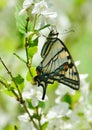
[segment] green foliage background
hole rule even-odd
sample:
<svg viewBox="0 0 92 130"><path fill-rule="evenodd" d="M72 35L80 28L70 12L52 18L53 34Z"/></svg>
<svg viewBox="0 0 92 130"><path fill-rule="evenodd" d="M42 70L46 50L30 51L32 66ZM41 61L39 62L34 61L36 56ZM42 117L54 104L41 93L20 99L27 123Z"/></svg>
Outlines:
<svg viewBox="0 0 92 130"><path fill-rule="evenodd" d="M62 12L66 15L71 24L71 29L74 29L75 32L69 33L69 34L64 41L65 42L75 61L78 60L80 61L80 65L78 66L79 72L80 74L84 74L86 73L89 75L87 80L90 84L90 90L92 91L92 44L92 0L52 0L54 1L49 1L47 2L52 2L53 5L55 10L58 14L59 17L61 17ZM12 0L13 1L7 0L2 0L4 1L0 2L0 55L6 63L9 68L12 72L13 74L17 74L21 73L23 76L25 73L25 65L24 65L12 54L15 52L17 52L21 57L25 57L24 46L24 42L23 35L19 33L16 27L15 10L16 5L16 1ZM10 119L11 124L13 125L14 122L12 122L16 120L17 123L16 115L21 111L16 101L11 101L11 99L11 98L2 93L2 86L0 86L0 115L2 115L3 119L4 117L5 112L8 117L6 118L11 118L12 116L12 119ZM9 78L6 72L1 64L0 65L0 75L2 75L7 78ZM4 130L12 130L14 129L10 126L6 120ZM58 24L58 26L62 33L63 24L60 28ZM6 113L10 113L12 115L9 115ZM90 95L90 97L92 103L92 99ZM2 120L1 117L2 116L0 116L0 120ZM12 106L11 108L11 103L12 102ZM16 111L14 114L14 110ZM64 28L67 29L67 27ZM63 34L62 38L64 36Z"/></svg>

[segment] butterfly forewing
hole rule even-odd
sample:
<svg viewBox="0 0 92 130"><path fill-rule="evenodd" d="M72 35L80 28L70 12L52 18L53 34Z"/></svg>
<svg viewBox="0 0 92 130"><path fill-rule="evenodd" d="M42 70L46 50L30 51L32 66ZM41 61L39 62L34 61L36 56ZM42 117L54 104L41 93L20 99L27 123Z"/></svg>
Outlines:
<svg viewBox="0 0 92 130"><path fill-rule="evenodd" d="M45 73L47 69L47 73L49 73L54 72L58 67L59 69L59 65L60 67L63 63L67 62L67 59L65 51L63 46L59 40L58 39L54 41L52 46L51 47L51 48L48 54L43 60L40 65L43 67ZM61 54L62 52L62 56Z"/></svg>

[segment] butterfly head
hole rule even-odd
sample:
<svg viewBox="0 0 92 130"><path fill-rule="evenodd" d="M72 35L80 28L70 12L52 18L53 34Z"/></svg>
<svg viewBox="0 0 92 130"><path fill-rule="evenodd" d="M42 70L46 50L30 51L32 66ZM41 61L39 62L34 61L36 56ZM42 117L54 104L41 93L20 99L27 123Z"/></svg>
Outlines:
<svg viewBox="0 0 92 130"><path fill-rule="evenodd" d="M57 31L55 28L52 28L48 36L48 39L52 38L50 39L57 38L59 33Z"/></svg>
<svg viewBox="0 0 92 130"><path fill-rule="evenodd" d="M36 69L37 75L40 75L42 72L42 67L38 66Z"/></svg>

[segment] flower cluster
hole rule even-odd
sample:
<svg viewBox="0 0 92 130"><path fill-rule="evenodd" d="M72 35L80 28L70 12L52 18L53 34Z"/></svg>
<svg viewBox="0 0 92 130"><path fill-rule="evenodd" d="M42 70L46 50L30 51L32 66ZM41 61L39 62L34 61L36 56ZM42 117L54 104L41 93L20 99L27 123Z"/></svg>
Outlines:
<svg viewBox="0 0 92 130"><path fill-rule="evenodd" d="M51 107L50 107L46 113L42 113L43 109L40 108L40 112L42 115L41 119L41 123L42 125L48 122L48 125L46 130L52 129L57 130L74 130L75 128L80 130L83 129L90 129L90 122L92 121L91 114L92 109L91 105L88 105L88 99L87 95L89 94L89 85L86 81L87 75L82 74L81 76L80 74L81 85L80 94L79 94L73 90L72 90L64 85L59 85L55 92L57 96L55 100L55 104ZM27 92L25 91L23 95L26 99L30 97L33 101L31 102L35 102L33 104L34 107L38 105L37 100L39 103L39 98L36 98L36 100L34 95L39 95L41 94L37 91L39 90L35 91L34 91L32 87L31 90L33 92L27 91ZM73 103L73 101L69 104L70 103L65 101L67 100L63 100L64 96L68 94L69 95L70 95L71 100L74 100L72 99L76 98L76 94L77 96L77 98L74 104L70 104ZM21 122L28 122L29 118L27 114L26 113L18 117ZM33 112L31 109L30 111L31 115ZM70 107L75 104L75 106L73 106L73 108ZM36 92L38 93L40 94L36 94ZM82 120L85 119L84 121ZM85 90L86 88L86 92ZM86 97L85 95L86 93ZM26 94L26 98L25 96ZM85 99L85 103L84 101Z"/></svg>
<svg viewBox="0 0 92 130"><path fill-rule="evenodd" d="M19 15L21 15L28 11L31 7L32 9L30 12L30 14L36 15L40 16L41 15L47 18L55 18L57 16L56 12L51 12L49 11L47 3L43 0L39 2L35 3L34 4L33 0L25 0L23 4L23 8L19 13Z"/></svg>

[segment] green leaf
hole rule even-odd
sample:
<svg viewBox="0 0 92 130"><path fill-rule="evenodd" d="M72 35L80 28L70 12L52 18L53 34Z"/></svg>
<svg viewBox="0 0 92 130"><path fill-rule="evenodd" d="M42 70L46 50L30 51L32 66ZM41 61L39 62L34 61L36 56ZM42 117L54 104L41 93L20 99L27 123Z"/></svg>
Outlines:
<svg viewBox="0 0 92 130"><path fill-rule="evenodd" d="M10 83L12 84L7 84L7 89L4 89L4 93L12 97L15 97L14 93L11 91L15 90L15 86L13 82Z"/></svg>
<svg viewBox="0 0 92 130"><path fill-rule="evenodd" d="M28 107L31 109L35 109L32 104L31 101L31 99L27 99Z"/></svg>
<svg viewBox="0 0 92 130"><path fill-rule="evenodd" d="M10 123L8 123L4 128L3 130L16 130L14 128L14 124ZM17 130L19 130L18 128ZM0 126L0 128L1 128L1 127Z"/></svg>
<svg viewBox="0 0 92 130"><path fill-rule="evenodd" d="M19 16L19 12L21 9L18 5L16 8L15 18L16 16L16 23L17 29L18 29L20 33L25 34L25 30L26 22L27 14L23 15L24 16Z"/></svg>
<svg viewBox="0 0 92 130"><path fill-rule="evenodd" d="M48 126L48 122L45 122L42 126L42 130L46 130L47 126Z"/></svg>
<svg viewBox="0 0 92 130"><path fill-rule="evenodd" d="M22 78L22 76L18 74L18 76L14 77L14 80L20 89L21 93L23 91L24 87L24 78ZM15 84L15 88L16 90L16 86Z"/></svg>
<svg viewBox="0 0 92 130"><path fill-rule="evenodd" d="M71 97L68 93L64 95L62 99L62 101L64 101L70 104L72 104L72 98Z"/></svg>
<svg viewBox="0 0 92 130"><path fill-rule="evenodd" d="M34 46L37 46L38 44L38 37L34 39L33 42Z"/></svg>
<svg viewBox="0 0 92 130"><path fill-rule="evenodd" d="M36 38L32 41L29 41L29 46L32 47L39 45L38 44L38 37Z"/></svg>
<svg viewBox="0 0 92 130"><path fill-rule="evenodd" d="M15 88L15 86L13 82L11 81L9 81L9 82L5 80L5 79L1 77L0 76L0 81L1 79L2 78L2 82L5 84L4 87L3 89L2 87L3 92L8 95L10 96L14 96L14 93L13 95L12 90L16 89Z"/></svg>
<svg viewBox="0 0 92 130"><path fill-rule="evenodd" d="M5 88L4 93L8 95L8 96L15 97L15 96L11 90L7 89L6 90ZM11 88L9 89L13 89L15 88Z"/></svg>
<svg viewBox="0 0 92 130"><path fill-rule="evenodd" d="M38 107L39 106L41 108L45 108L45 102L43 101L39 101Z"/></svg>
<svg viewBox="0 0 92 130"><path fill-rule="evenodd" d="M84 113L82 112L78 112L78 116L82 117L83 115L84 117Z"/></svg>
<svg viewBox="0 0 92 130"><path fill-rule="evenodd" d="M64 121L68 121L69 119L69 117L67 116L63 116L62 118Z"/></svg>
<svg viewBox="0 0 92 130"><path fill-rule="evenodd" d="M72 102L74 103L78 102L79 99L81 95L80 91L76 91L76 94L72 96Z"/></svg>
<svg viewBox="0 0 92 130"><path fill-rule="evenodd" d="M35 77L38 74L36 73L36 67L31 67L30 71L31 70L32 76L30 75L29 71L27 72L26 79L27 79L27 81L30 81L33 84L33 77ZM32 76L34 76L32 77Z"/></svg>
<svg viewBox="0 0 92 130"><path fill-rule="evenodd" d="M39 120L40 118L40 116L34 113L34 115L32 117Z"/></svg>
<svg viewBox="0 0 92 130"><path fill-rule="evenodd" d="M0 76L0 86L2 84L5 88L7 84L7 81L4 77Z"/></svg>
<svg viewBox="0 0 92 130"><path fill-rule="evenodd" d="M33 46L35 47L30 47L28 50L29 59L30 58L32 58L37 51L38 47L37 49L37 46Z"/></svg>
<svg viewBox="0 0 92 130"><path fill-rule="evenodd" d="M24 78L22 78L22 77L19 73L18 76L14 77L14 81L18 84L20 85L21 84L24 82Z"/></svg>
<svg viewBox="0 0 92 130"><path fill-rule="evenodd" d="M22 7L18 6L16 8L15 18L16 16L16 23L17 29L18 29L20 33L25 34L26 30L25 28L26 24L26 20L28 16L27 17L27 13L25 13L25 14L21 16L19 14L19 10L20 12L21 8ZM28 30L29 32L32 28L32 25L30 21L29 21L28 26Z"/></svg>

